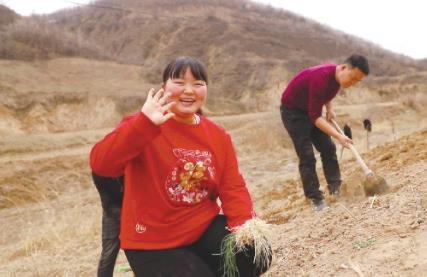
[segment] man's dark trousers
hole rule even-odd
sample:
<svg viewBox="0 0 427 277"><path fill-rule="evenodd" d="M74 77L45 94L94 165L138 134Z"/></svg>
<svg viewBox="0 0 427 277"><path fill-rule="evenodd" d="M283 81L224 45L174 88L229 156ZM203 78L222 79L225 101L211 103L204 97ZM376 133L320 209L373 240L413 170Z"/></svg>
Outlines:
<svg viewBox="0 0 427 277"><path fill-rule="evenodd" d="M329 193L339 189L341 182L341 178L339 166L336 153L336 148L330 137L320 130L311 122L307 112L299 109L292 109L281 106L280 109L282 121L293 142L299 161L299 169L304 191L306 197L313 200L324 199L323 194L319 188L319 181L316 172L316 161L312 145L320 152L324 173L328 186Z"/></svg>

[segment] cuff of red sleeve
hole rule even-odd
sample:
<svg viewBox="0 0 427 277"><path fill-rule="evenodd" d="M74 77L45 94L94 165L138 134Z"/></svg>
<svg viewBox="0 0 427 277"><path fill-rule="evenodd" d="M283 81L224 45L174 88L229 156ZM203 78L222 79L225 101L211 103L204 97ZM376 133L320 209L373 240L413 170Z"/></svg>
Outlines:
<svg viewBox="0 0 427 277"><path fill-rule="evenodd" d="M244 225L246 222L255 218L257 217L254 214L253 216L245 218L242 218L234 220L229 220L228 223L228 227L229 231L233 233L237 230L238 230L240 226Z"/></svg>

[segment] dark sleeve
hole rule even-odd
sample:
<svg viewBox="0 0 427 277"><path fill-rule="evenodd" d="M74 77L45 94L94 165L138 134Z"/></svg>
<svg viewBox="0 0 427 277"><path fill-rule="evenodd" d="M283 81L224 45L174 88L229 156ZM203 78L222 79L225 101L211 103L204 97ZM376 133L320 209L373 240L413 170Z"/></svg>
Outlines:
<svg viewBox="0 0 427 277"><path fill-rule="evenodd" d="M95 185L95 186L99 193L101 200L102 206L105 212L112 213L113 208L117 207L121 208L122 204L123 192L124 180L124 176L116 177L104 177L100 176L93 172L92 173L92 179Z"/></svg>

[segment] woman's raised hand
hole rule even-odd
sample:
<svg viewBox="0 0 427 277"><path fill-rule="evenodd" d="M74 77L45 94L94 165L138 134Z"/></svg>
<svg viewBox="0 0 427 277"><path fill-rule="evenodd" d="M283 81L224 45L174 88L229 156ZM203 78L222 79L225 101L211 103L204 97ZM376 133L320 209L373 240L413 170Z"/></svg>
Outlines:
<svg viewBox="0 0 427 277"><path fill-rule="evenodd" d="M154 93L155 90L152 88L148 93L146 101L142 107L141 112L145 114L154 124L158 125L162 124L174 116L175 114L168 110L176 103L167 101L171 94L164 92L163 88L159 89L158 91Z"/></svg>

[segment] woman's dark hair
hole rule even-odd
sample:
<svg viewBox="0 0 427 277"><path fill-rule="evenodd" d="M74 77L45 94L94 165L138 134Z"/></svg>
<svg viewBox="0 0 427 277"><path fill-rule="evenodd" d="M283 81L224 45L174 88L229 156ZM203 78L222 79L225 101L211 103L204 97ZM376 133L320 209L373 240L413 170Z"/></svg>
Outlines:
<svg viewBox="0 0 427 277"><path fill-rule="evenodd" d="M166 83L168 79L179 78L183 76L188 68L190 68L191 72L196 80L203 80L207 84L208 82L207 71L203 63L199 60L195 58L183 56L184 57L179 57L174 60L168 64L163 73L163 83Z"/></svg>
<svg viewBox="0 0 427 277"><path fill-rule="evenodd" d="M369 75L369 70L370 72L368 61L364 56L356 54L353 54L345 60L345 62L353 67L356 67L360 69L365 75Z"/></svg>

